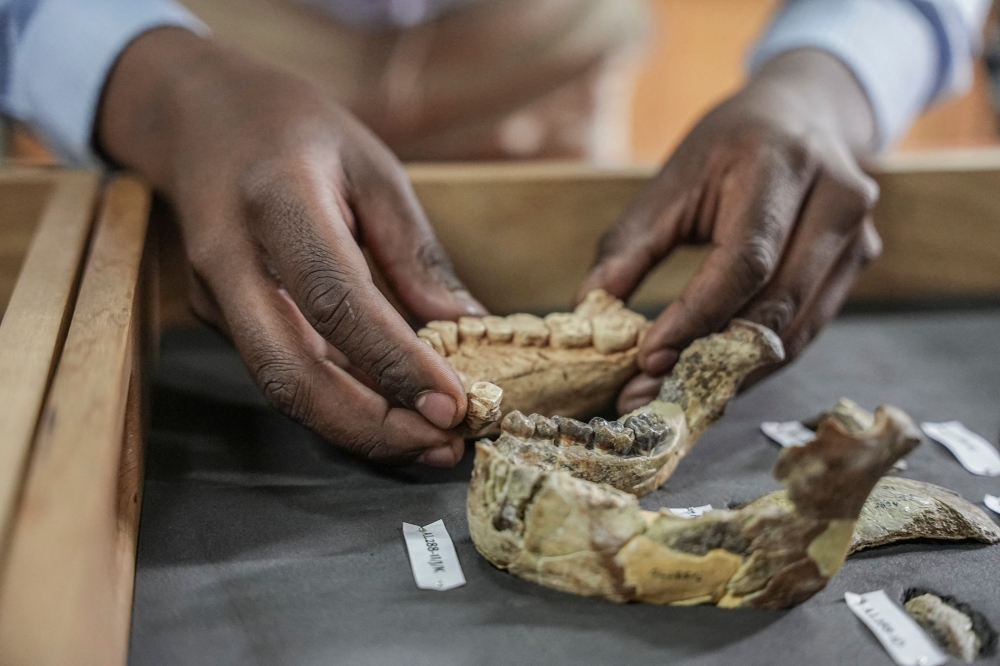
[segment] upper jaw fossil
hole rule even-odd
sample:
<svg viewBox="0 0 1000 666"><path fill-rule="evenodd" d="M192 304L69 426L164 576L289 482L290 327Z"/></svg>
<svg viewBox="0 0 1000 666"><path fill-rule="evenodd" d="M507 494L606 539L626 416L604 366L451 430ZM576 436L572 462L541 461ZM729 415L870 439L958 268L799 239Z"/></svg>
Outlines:
<svg viewBox="0 0 1000 666"><path fill-rule="evenodd" d="M549 418L536 414L527 417L519 411L509 411L501 424L501 435L494 445L499 452L517 464L537 466L545 470L568 470L576 477L599 483L604 483L640 497L662 485L711 422L719 417L745 375L760 366L782 359L781 343L770 330L750 322L736 320L723 332L697 340L684 351L661 389L658 399L614 421L596 418L586 423L562 416Z"/></svg>
<svg viewBox="0 0 1000 666"><path fill-rule="evenodd" d="M571 417L584 417L610 403L628 379L635 374L638 344L649 323L644 317L627 309L621 301L600 290L595 290L571 313L555 313L542 318L528 314L516 314L505 317L463 317L458 322L432 321L417 334L446 358L459 375L468 392L476 382L485 381L499 386L504 391L503 412L518 410L526 413L559 414Z"/></svg>
<svg viewBox="0 0 1000 666"><path fill-rule="evenodd" d="M850 546L856 520L871 489L892 464L920 441L918 432L903 411L880 406L870 427L853 433L833 418L824 420L815 440L804 446L782 450L774 474L785 485L788 502L746 505L743 509L710 511L689 521L665 511L651 512L640 509L635 495L578 477L571 467L538 464L524 459L524 451L511 455L487 441L479 441L467 505L470 532L477 549L496 566L557 589L619 601L637 600L658 603L712 603L725 607L749 606L779 608L797 604L821 589L842 563ZM713 413L710 407L697 413Z"/></svg>

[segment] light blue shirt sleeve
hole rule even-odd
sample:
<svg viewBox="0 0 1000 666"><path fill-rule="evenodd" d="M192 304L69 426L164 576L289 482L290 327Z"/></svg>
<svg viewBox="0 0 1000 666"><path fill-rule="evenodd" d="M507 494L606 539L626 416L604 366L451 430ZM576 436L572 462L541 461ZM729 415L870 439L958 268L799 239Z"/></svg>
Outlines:
<svg viewBox="0 0 1000 666"><path fill-rule="evenodd" d="M0 111L34 126L52 149L74 164L96 162L91 146L96 110L105 80L118 55L135 37L152 28L163 26L178 26L201 32L206 30L203 24L179 4L170 0L0 0Z"/></svg>
<svg viewBox="0 0 1000 666"><path fill-rule="evenodd" d="M866 93L876 118L878 148L885 148L901 137L919 113L935 100L966 91L971 85L973 59L980 47L980 37L991 2L987 0L789 0L782 7L749 56L749 70L754 72L775 55L796 48L811 47L831 52L850 69Z"/></svg>

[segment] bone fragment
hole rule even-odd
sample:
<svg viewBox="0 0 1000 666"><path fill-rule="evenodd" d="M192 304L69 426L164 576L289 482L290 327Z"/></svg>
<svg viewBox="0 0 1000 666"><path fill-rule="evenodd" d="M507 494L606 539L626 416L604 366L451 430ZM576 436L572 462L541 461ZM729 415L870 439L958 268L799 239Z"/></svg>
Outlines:
<svg viewBox="0 0 1000 666"><path fill-rule="evenodd" d="M494 316L487 316L482 318L486 333L486 337L491 344L505 343L511 341L513 334L513 330L508 320L502 317Z"/></svg>
<svg viewBox="0 0 1000 666"><path fill-rule="evenodd" d="M550 333L550 343L553 347L563 349L573 349L589 347L592 342L592 327L589 319L573 313L551 313L544 318L544 322Z"/></svg>
<svg viewBox="0 0 1000 666"><path fill-rule="evenodd" d="M618 601L782 608L799 603L823 587L844 562L859 511L873 485L895 460L920 442L919 433L906 415L893 407L879 407L871 428L852 434L831 418L821 424L815 440L802 447L782 450L774 474L788 489L784 504L753 504L738 510L711 511L688 521L665 511L642 511L635 496L610 486L587 481L584 477L615 477L605 469L615 457L596 449L603 424L593 424L595 451L578 446L548 448L566 454L559 460L537 453L545 445L534 439L531 447L509 446L524 417L509 416L498 442L479 441L467 505L470 532L477 549L495 565L527 579L564 591ZM683 413L675 402L675 422L683 428Z"/></svg>
<svg viewBox="0 0 1000 666"><path fill-rule="evenodd" d="M506 318L512 329L512 340L514 345L522 347L544 347L549 341L549 330L541 318L530 314L514 314Z"/></svg>
<svg viewBox="0 0 1000 666"><path fill-rule="evenodd" d="M478 431L500 419L501 413L500 409L503 393L501 388L487 382L478 382L471 387L467 395L468 405L466 419L466 424L471 431Z"/></svg>
<svg viewBox="0 0 1000 666"><path fill-rule="evenodd" d="M447 353L446 352L440 333L438 331L428 328L422 328L417 332L418 337L426 342L436 351L443 356Z"/></svg>
<svg viewBox="0 0 1000 666"><path fill-rule="evenodd" d="M458 351L459 340L458 339L458 324L450 321L432 321L427 324L427 328L439 333L446 354L452 354Z"/></svg>
<svg viewBox="0 0 1000 666"><path fill-rule="evenodd" d="M469 316L459 318L458 325L460 344L466 343L471 344L479 343L486 335L486 329L481 318Z"/></svg>
<svg viewBox="0 0 1000 666"><path fill-rule="evenodd" d="M578 418L589 417L603 407L610 405L623 385L636 371L637 337L626 350L604 353L593 345L592 318L606 316L620 322L629 330L642 331L649 324L643 317L626 309L622 302L599 290L590 294L574 313L557 313L542 320L530 315L513 315L506 317L463 318L459 320L459 342L457 352L447 354L447 360L457 372L467 390L477 381L488 381L501 387L505 394L503 411L519 410L526 414L537 413Z"/></svg>
<svg viewBox="0 0 1000 666"><path fill-rule="evenodd" d="M982 642L974 630L972 617L948 604L935 594L926 593L914 597L905 602L904 609L920 625L948 652L968 663L974 662L979 655L983 646Z"/></svg>

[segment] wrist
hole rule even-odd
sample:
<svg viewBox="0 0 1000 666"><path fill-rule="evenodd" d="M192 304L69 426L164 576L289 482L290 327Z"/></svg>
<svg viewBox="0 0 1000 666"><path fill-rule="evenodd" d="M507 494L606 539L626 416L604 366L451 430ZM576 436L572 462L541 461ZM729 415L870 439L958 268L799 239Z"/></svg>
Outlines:
<svg viewBox="0 0 1000 666"><path fill-rule="evenodd" d="M116 163L134 170L146 177L156 189L168 190L177 152L176 147L192 95L212 84L213 72L219 68L218 48L210 41L182 28L168 27L148 31L132 41L120 55L105 83L95 122L95 143L98 150Z"/></svg>
<svg viewBox="0 0 1000 666"><path fill-rule="evenodd" d="M785 107L785 112L791 112L810 128L820 127L823 131L834 134L844 141L857 158L866 155L873 150L876 137L876 124L871 105L863 88L846 65L833 55L819 49L803 48L782 53L769 60L749 81L744 90L753 96L762 95Z"/></svg>

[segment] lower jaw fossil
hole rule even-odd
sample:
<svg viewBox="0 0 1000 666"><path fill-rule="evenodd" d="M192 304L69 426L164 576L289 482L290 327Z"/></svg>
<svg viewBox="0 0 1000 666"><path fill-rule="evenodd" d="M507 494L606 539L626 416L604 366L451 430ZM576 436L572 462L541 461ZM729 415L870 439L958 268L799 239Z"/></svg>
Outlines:
<svg viewBox="0 0 1000 666"><path fill-rule="evenodd" d="M797 604L821 589L841 565L848 552L856 523L869 492L893 463L919 443L919 433L904 413L892 407L879 407L871 428L852 434L831 418L822 423L816 440L804 446L782 450L774 474L786 486L787 503L752 504L738 510L710 511L695 519L678 518L668 511L642 511L634 495L557 470L513 460L488 441L479 441L467 505L470 531L477 549L496 566L543 585L570 592L618 601L781 608Z"/></svg>

